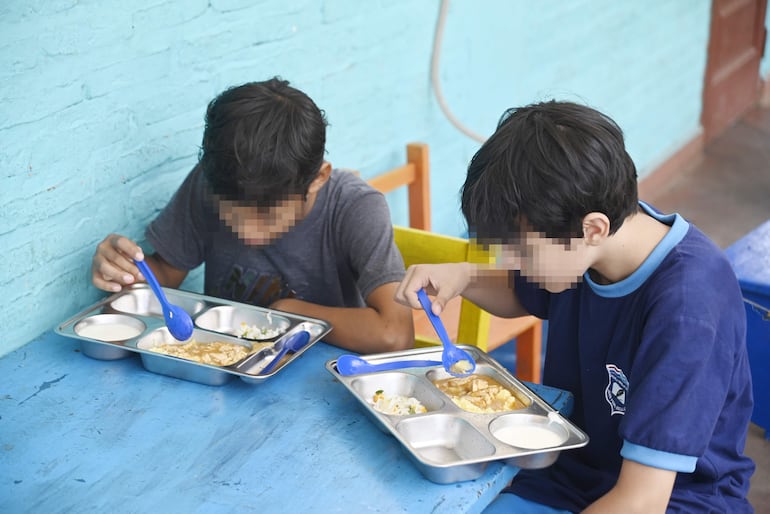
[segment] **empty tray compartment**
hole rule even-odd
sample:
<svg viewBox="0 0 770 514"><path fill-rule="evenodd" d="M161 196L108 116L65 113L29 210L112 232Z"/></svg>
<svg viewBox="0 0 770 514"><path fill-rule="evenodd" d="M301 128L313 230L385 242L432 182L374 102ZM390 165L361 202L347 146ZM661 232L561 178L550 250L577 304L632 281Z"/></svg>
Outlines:
<svg viewBox="0 0 770 514"><path fill-rule="evenodd" d="M163 317L162 307L152 290L146 287L138 287L129 290L109 303L109 308L115 311L134 315ZM174 291L163 288L168 301L172 304L177 305L193 316L202 310L207 304L203 301L196 298L187 296Z"/></svg>
<svg viewBox="0 0 770 514"><path fill-rule="evenodd" d="M427 478L438 483L448 483L477 478L482 474L490 457L495 454L495 447L468 421L455 415L447 414L430 415L403 419L396 425L395 430L413 454L413 459Z"/></svg>

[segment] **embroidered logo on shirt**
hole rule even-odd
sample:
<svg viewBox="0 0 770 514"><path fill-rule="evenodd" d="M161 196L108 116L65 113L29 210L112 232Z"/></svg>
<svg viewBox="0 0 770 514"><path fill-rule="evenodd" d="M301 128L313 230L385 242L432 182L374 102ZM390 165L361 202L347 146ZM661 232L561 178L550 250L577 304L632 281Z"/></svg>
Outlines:
<svg viewBox="0 0 770 514"><path fill-rule="evenodd" d="M619 414L624 416L627 392L629 387L629 383L627 378L622 370L613 364L607 364L606 367L609 377L608 384L605 390L605 397L611 408L611 415Z"/></svg>

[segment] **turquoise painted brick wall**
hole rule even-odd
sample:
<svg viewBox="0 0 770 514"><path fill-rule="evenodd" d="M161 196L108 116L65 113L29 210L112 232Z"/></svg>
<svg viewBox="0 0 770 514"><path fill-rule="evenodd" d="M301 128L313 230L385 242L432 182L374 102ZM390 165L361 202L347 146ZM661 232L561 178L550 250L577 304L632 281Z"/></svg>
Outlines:
<svg viewBox="0 0 770 514"><path fill-rule="evenodd" d="M9 0L0 4L0 168L2 172L0 303L0 354L11 351L102 297L89 283L90 260L96 243L112 230L141 240L145 224L156 215L196 160L206 103L225 87L278 74L308 92L329 115L328 159L338 166L356 168L367 178L403 161L405 142L422 141L431 144L434 230L456 235L466 231L458 210L458 194L467 163L480 144L457 131L443 115L431 91L429 68L433 35L439 9L439 1L269 0L137 0L133 2L57 0ZM643 175L699 132L700 103L709 23L709 0L622 2L611 0L556 1L460 0L450 3L441 58L441 80L450 109L473 131L489 135L505 107L556 97L582 100L611 114L626 130L629 148ZM395 223L406 222L404 194L389 194ZM201 284L198 272L184 286L195 290Z"/></svg>

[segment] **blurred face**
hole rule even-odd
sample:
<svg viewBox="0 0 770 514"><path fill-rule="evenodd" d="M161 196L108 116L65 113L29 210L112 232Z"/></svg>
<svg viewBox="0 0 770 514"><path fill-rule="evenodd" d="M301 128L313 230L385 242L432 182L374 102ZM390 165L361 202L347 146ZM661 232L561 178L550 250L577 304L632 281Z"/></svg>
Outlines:
<svg viewBox="0 0 770 514"><path fill-rule="evenodd" d="M268 208L259 208L230 201L222 200L218 201L220 218L245 244L253 246L262 246L270 244L292 229L299 222L304 218L307 203L301 195L294 195L278 202L275 206Z"/></svg>
<svg viewBox="0 0 770 514"><path fill-rule="evenodd" d="M263 246L271 244L296 226L299 222L303 220L312 209L318 192L327 182L331 174L332 168L330 162L324 161L315 177L309 186L306 195L291 194L277 203L272 207L264 208L227 200L217 199L220 220L229 228L246 244L252 246Z"/></svg>
<svg viewBox="0 0 770 514"><path fill-rule="evenodd" d="M497 247L497 266L505 269L520 270L522 276L532 283L552 293L557 293L575 287L582 279L583 275L590 266L588 247L584 243L583 238L573 238L567 241L546 237L543 233L532 231L525 231L516 244L502 244Z"/></svg>

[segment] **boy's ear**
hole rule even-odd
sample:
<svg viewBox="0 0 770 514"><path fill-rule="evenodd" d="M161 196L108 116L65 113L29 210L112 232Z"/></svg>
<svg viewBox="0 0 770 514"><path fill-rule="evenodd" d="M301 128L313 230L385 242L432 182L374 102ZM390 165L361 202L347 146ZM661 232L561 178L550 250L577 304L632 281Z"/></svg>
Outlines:
<svg viewBox="0 0 770 514"><path fill-rule="evenodd" d="M313 194L319 191L324 184L329 180L332 169L331 163L324 161L317 175L314 179L309 186L308 190L308 194Z"/></svg>
<svg viewBox="0 0 770 514"><path fill-rule="evenodd" d="M610 222L608 218L605 214L597 212L591 212L584 217L582 223L583 233L583 237L587 245L595 246L599 244L605 239L609 237L610 226Z"/></svg>

